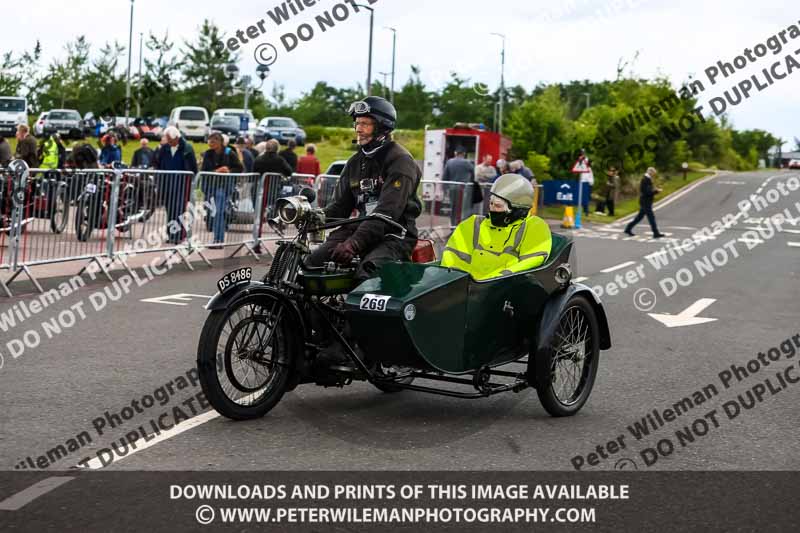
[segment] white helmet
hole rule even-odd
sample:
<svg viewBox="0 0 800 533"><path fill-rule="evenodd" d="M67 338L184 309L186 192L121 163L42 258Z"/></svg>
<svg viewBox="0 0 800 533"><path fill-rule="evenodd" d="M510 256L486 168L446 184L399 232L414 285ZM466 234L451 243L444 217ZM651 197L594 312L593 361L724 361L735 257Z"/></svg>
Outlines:
<svg viewBox="0 0 800 533"><path fill-rule="evenodd" d="M530 181L523 176L518 174L504 174L495 181L491 189L490 193L506 201L509 205L511 209L524 209L528 210L532 208L534 199L534 191Z"/></svg>

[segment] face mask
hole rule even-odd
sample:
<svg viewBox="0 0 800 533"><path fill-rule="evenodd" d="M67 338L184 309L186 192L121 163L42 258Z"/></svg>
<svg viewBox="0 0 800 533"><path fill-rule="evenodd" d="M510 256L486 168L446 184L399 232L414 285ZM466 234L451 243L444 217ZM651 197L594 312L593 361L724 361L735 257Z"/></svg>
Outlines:
<svg viewBox="0 0 800 533"><path fill-rule="evenodd" d="M513 221L512 212L497 212L491 211L489 214L492 225L498 227L506 227Z"/></svg>

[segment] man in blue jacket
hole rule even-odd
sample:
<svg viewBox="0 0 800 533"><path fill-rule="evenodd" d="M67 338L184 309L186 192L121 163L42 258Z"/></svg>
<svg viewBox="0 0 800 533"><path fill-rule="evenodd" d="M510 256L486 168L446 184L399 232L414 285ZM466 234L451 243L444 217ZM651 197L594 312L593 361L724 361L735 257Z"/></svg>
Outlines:
<svg viewBox="0 0 800 533"><path fill-rule="evenodd" d="M186 174L177 174L173 175L162 175L159 186L167 211L169 244L180 244L185 237L180 220L190 199L191 187L193 176ZM157 159L158 163L157 170L166 171L187 171L194 174L198 172L197 160L192 145L182 138L178 129L171 125L165 131L167 142L159 148Z"/></svg>

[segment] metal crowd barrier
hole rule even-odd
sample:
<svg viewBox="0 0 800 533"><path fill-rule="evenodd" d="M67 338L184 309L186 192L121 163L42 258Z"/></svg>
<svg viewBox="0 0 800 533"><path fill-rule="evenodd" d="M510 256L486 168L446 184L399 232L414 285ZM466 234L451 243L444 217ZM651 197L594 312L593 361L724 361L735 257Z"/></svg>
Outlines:
<svg viewBox="0 0 800 533"><path fill-rule="evenodd" d="M316 202L317 207L324 208L333 200L337 184L338 184L339 176L322 174L317 177L315 181L315 187L317 195Z"/></svg>
<svg viewBox="0 0 800 533"><path fill-rule="evenodd" d="M39 291L44 291L30 269L34 266L73 261L85 261L81 274L94 262L109 280L113 280L108 269L116 261L131 273L126 258L133 254L164 252L178 254L189 269L194 269L187 258L196 252L209 267L211 262L203 254L203 249L236 247L232 256L244 249L258 261L260 253L270 255L266 243L293 235L293 228L285 228L280 234L267 222L277 215L275 208L278 198L299 194L306 186L315 189L317 207L324 208L333 200L339 176L294 174L290 177L274 174L239 174L175 172L120 168L114 169L61 170L29 169L18 163L14 168L0 169L0 270L12 272L8 281L0 280L0 289L11 297L8 285L22 274L26 275ZM424 209L417 221L420 237L445 241L456 225L473 214L487 214L490 184L481 184L484 200L473 204L473 183L422 181L418 191Z"/></svg>
<svg viewBox="0 0 800 533"><path fill-rule="evenodd" d="M259 256L254 247L257 243L254 231L261 223L262 203L258 200L263 197L264 185L264 176L254 173L225 173L199 172L195 178L193 189L196 196L193 205L203 207L195 210L196 215L191 222L191 235L192 251L196 252L210 265L208 261L202 254L202 248L223 248L235 246L234 255L244 248L257 260Z"/></svg>

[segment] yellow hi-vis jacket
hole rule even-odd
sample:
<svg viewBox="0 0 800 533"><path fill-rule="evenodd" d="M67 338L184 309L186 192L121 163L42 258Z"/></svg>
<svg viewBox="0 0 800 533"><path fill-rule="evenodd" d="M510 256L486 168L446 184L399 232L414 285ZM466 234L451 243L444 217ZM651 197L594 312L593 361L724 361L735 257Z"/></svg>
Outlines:
<svg viewBox="0 0 800 533"><path fill-rule="evenodd" d="M448 241L443 251L441 266L454 268L469 273L475 280L485 280L524 271L539 266L545 262L551 250L552 239L549 227L540 217L531 216L514 222L506 227L493 226L490 219L478 216L472 216L459 224Z"/></svg>
<svg viewBox="0 0 800 533"><path fill-rule="evenodd" d="M51 137L44 142L43 148L42 161L39 168L56 169L58 166L58 161L59 151L56 143Z"/></svg>

